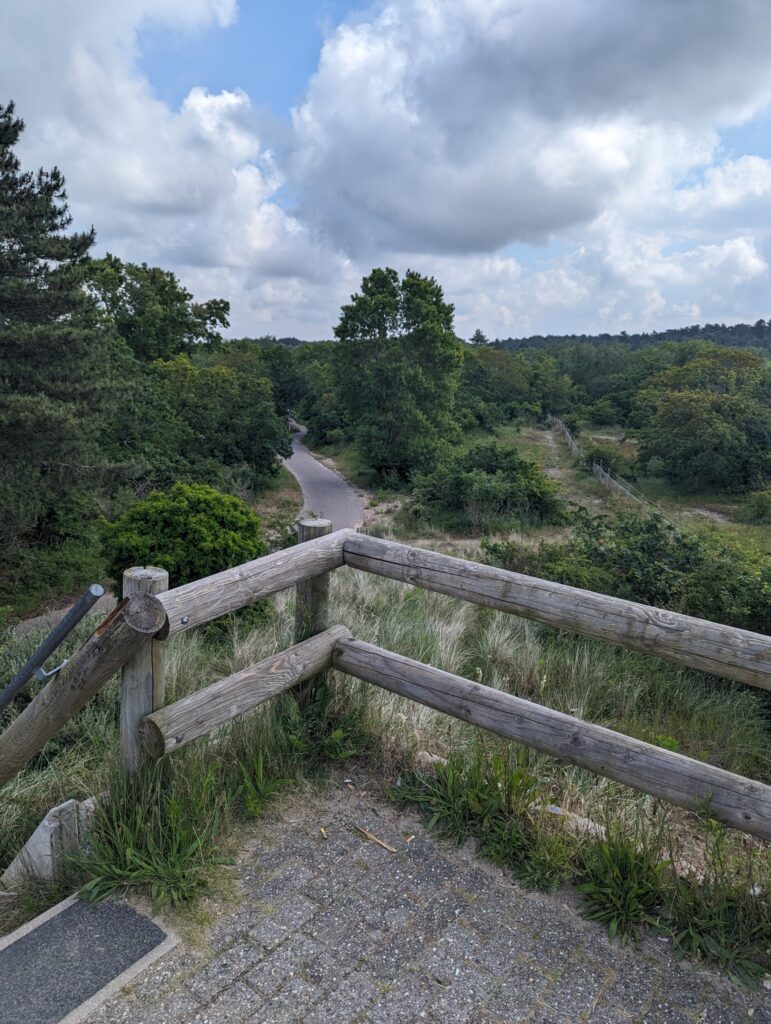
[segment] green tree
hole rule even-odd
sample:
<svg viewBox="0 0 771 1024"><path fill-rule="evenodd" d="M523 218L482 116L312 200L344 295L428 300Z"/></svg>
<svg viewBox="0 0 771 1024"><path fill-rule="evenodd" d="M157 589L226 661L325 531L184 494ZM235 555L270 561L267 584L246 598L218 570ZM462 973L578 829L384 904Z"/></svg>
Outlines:
<svg viewBox="0 0 771 1024"><path fill-rule="evenodd" d="M201 303L194 302L192 294L183 287L172 272L145 264L125 263L109 253L103 259L89 261L89 286L97 302L103 320L113 327L139 360L169 359L202 344L214 344L222 340L218 328L227 328L229 321L229 304L226 300L214 299Z"/></svg>
<svg viewBox="0 0 771 1024"><path fill-rule="evenodd" d="M713 489L729 491L742 491L761 484L771 470L771 418L767 410L741 396L719 396L707 392L667 391L659 396L654 413L640 432L639 462L646 466L654 456L661 461L666 477L694 491Z"/></svg>
<svg viewBox="0 0 771 1024"><path fill-rule="evenodd" d="M462 347L453 330L453 306L445 302L441 286L433 279L409 270L401 280L395 270L376 269L362 281L361 292L351 297L351 303L343 306L335 334L340 342L335 363L335 383L342 415L363 455L380 475L406 479L414 470L428 467L440 447L456 430L453 413L463 356Z"/></svg>
<svg viewBox="0 0 771 1024"><path fill-rule="evenodd" d="M87 254L94 241L94 232L67 232L71 224L63 175L58 169L23 172L14 150L25 127L11 103L0 107L0 565L0 590L43 593L53 579L64 591L94 569L94 547L88 529L89 514L108 468L99 446L115 376L113 343L99 331L81 326L91 304L82 287Z"/></svg>

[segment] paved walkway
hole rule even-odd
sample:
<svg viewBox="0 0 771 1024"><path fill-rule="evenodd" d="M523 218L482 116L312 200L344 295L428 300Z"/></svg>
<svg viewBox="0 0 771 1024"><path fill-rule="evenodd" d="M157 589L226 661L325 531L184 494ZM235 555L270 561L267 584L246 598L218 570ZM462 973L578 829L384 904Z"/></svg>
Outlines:
<svg viewBox="0 0 771 1024"><path fill-rule="evenodd" d="M572 894L526 894L496 870L476 861L471 852L441 843L426 833L419 820L342 783L333 793L283 805L280 818L263 822L236 870L241 905L216 921L205 942L195 947L184 943L146 971L126 991L87 1017L88 1024L158 1024L239 1022L329 1024L497 1024L515 1022L535 1024L765 1024L771 1020L765 997L756 993L745 999L718 975L673 962L664 943L652 939L638 949L621 949L599 926L583 921L574 910ZM394 848L395 854L363 836L361 828Z"/></svg>
<svg viewBox="0 0 771 1024"><path fill-rule="evenodd" d="M364 508L361 499L355 489L346 481L311 455L303 443L308 428L298 425L292 440L292 456L283 463L296 479L302 489L305 511L330 520L334 529L359 528L364 520Z"/></svg>

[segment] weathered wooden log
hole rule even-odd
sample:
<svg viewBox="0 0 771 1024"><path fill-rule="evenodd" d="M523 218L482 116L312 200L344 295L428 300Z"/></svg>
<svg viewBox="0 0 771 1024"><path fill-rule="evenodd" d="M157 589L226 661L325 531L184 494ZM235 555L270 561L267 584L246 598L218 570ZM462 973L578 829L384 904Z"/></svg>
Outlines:
<svg viewBox="0 0 771 1024"><path fill-rule="evenodd" d="M265 659L155 712L144 719L140 728L144 745L149 754L156 758L182 747L228 722L329 667L334 643L351 636L345 627L335 626L286 650Z"/></svg>
<svg viewBox="0 0 771 1024"><path fill-rule="evenodd" d="M120 712L120 737L121 757L124 768L130 773L137 772L144 756L139 734L139 724L145 716L163 706L165 690L163 656L164 645L162 641L153 641L147 645L143 645L132 658L127 661L122 670L122 686ZM131 567L123 573L123 598L139 592L157 595L168 590L169 576L166 570L156 567Z"/></svg>
<svg viewBox="0 0 771 1024"><path fill-rule="evenodd" d="M771 787L607 729L362 642L345 639L338 642L332 654L332 666L341 671L498 734L691 810L708 805L712 815L723 823L767 840L771 839Z"/></svg>
<svg viewBox="0 0 771 1024"><path fill-rule="evenodd" d="M342 551L344 540L356 531L341 530L324 537L297 545L167 591L159 598L168 616L168 624L159 634L158 640L178 633L249 605L262 598L293 586L298 582L339 567L343 564Z"/></svg>
<svg viewBox="0 0 771 1024"><path fill-rule="evenodd" d="M588 636L600 638L612 643L766 689L771 689L771 637L740 629L456 558L426 550L354 533L345 539L344 556L347 565Z"/></svg>
<svg viewBox="0 0 771 1024"><path fill-rule="evenodd" d="M0 786L11 779L73 715L77 713L141 646L149 643L165 621L165 613L157 597L138 592L121 602L68 662L0 736Z"/></svg>

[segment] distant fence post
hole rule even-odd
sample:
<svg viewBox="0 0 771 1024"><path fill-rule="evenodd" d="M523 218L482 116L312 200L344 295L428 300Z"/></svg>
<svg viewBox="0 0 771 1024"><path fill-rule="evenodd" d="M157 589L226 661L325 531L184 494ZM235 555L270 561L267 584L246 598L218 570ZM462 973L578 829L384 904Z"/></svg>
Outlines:
<svg viewBox="0 0 771 1024"><path fill-rule="evenodd" d="M140 740L140 724L143 718L162 707L165 701L164 658L163 644L157 640L146 645L123 666L122 673L122 687L120 717L120 737L122 762L126 771L132 774L139 769L144 753ZM139 592L157 595L169 590L169 578L167 570L152 566L128 568L123 575L123 598Z"/></svg>
<svg viewBox="0 0 771 1024"><path fill-rule="evenodd" d="M295 626L294 639L295 645L329 628L329 589L330 573L326 572L297 583L295 589ZM300 543L313 540L329 534L334 530L330 519L308 519L298 521L298 536ZM322 674L294 688L293 693L296 697L313 690L325 676Z"/></svg>

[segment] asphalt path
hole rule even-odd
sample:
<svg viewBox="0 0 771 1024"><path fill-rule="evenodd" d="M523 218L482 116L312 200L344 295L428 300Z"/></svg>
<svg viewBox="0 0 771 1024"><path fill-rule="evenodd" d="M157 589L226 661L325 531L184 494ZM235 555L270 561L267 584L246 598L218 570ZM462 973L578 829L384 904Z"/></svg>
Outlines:
<svg viewBox="0 0 771 1024"><path fill-rule="evenodd" d="M293 436L291 457L285 461L286 468L292 473L302 489L304 501L303 511L331 521L334 529L353 528L361 526L364 519L364 506L356 490L338 475L315 459L302 442L307 431L305 427L298 426Z"/></svg>

